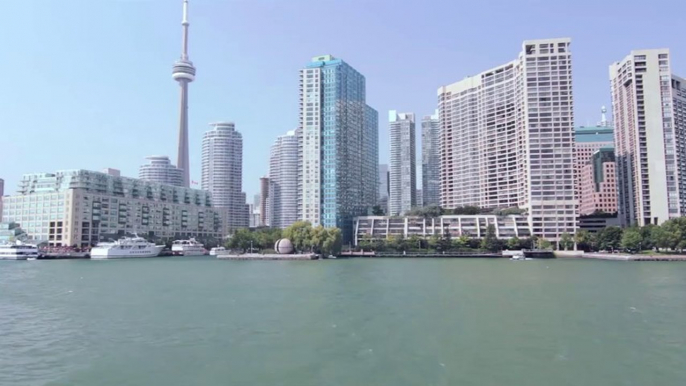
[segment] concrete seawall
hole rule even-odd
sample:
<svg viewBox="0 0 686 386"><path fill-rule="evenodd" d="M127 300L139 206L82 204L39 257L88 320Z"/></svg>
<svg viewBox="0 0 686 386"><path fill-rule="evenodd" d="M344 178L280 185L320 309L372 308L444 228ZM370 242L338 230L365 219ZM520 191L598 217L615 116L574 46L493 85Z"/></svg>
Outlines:
<svg viewBox="0 0 686 386"><path fill-rule="evenodd" d="M318 255L314 254L292 254L288 255L274 254L251 254L247 253L245 254L223 254L217 255L217 259L232 260L314 260L318 259Z"/></svg>

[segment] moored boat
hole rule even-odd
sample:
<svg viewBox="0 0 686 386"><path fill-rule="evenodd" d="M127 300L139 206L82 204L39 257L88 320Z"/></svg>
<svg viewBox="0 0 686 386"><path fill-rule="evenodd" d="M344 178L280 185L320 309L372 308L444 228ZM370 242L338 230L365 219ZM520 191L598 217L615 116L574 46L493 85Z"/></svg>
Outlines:
<svg viewBox="0 0 686 386"><path fill-rule="evenodd" d="M30 258L34 259L38 257L38 246L31 244L27 244L20 241L17 241L5 244L0 244L0 260L26 260Z"/></svg>
<svg viewBox="0 0 686 386"><path fill-rule="evenodd" d="M172 251L174 255L181 255L185 256L196 255L205 255L205 250L203 244L198 242L193 238L187 240L177 240L173 242L172 247Z"/></svg>
<svg viewBox="0 0 686 386"><path fill-rule="evenodd" d="M92 248L90 254L92 259L104 259L127 258L150 257L154 257L158 256L164 247L164 245L156 245L147 241L144 238L136 236L137 237L126 237L116 241L99 243L96 247Z"/></svg>

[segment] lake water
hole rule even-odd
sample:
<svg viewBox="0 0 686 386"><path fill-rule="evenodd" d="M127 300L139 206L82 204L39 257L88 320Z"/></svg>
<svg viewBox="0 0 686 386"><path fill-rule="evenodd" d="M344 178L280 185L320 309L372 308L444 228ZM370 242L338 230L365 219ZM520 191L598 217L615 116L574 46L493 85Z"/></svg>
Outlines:
<svg viewBox="0 0 686 386"><path fill-rule="evenodd" d="M0 262L0 385L161 385L317 385L523 385L686 386L686 263L620 262L569 260L512 262L507 260L463 260L363 259L294 262L220 261L206 257L104 261L64 261Z"/></svg>

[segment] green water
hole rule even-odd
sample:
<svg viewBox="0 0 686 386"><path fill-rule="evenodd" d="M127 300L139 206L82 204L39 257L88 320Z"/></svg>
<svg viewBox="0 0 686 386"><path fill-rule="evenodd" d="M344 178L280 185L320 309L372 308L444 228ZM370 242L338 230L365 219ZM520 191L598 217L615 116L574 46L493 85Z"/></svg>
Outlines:
<svg viewBox="0 0 686 386"><path fill-rule="evenodd" d="M58 261L0 262L0 385L290 385L294 386L319 385L556 385L686 385L686 263L639 263L572 260L512 262L505 260L423 260L397 259L287 262L225 261L196 257L107 261Z"/></svg>

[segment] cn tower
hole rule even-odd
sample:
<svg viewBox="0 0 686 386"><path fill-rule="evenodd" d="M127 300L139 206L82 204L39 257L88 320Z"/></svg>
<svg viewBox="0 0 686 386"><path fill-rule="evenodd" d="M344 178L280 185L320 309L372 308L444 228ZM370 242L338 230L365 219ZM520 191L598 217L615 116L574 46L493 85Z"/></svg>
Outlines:
<svg viewBox="0 0 686 386"><path fill-rule="evenodd" d="M175 62L173 69L173 79L179 83L181 91L180 113L179 130L177 167L182 170L183 182L183 186L190 187L189 143L188 136L188 84L195 79L196 70L188 56L188 29L189 25L188 18L188 0L184 0L183 7L182 32L182 51L181 58Z"/></svg>

